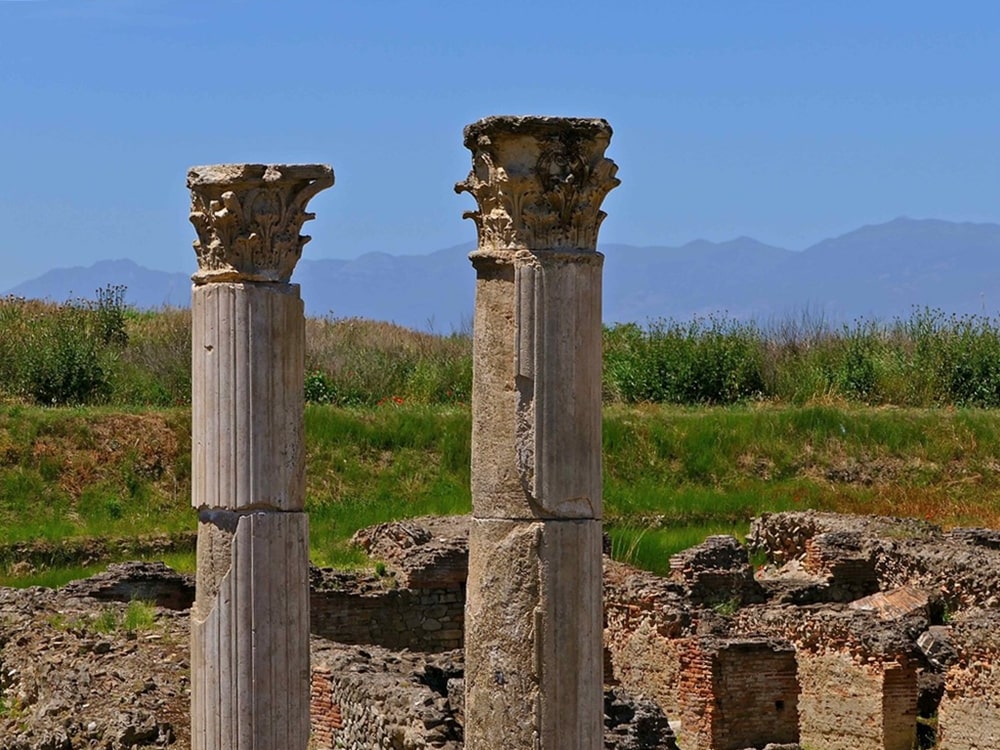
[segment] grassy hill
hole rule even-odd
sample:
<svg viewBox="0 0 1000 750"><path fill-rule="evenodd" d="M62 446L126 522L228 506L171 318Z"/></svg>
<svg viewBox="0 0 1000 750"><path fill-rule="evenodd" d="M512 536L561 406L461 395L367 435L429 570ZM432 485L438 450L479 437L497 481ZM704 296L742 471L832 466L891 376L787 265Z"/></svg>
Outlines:
<svg viewBox="0 0 1000 750"><path fill-rule="evenodd" d="M743 533L750 518L764 511L803 508L924 517L948 525L1000 525L1000 450L1000 319L946 316L926 309L905 320L831 328L820 321L790 320L764 328L723 318L618 325L604 330L604 515L615 555L662 572L671 553L717 532ZM44 569L84 567L117 555L172 555L170 562L190 569L195 513L190 507L190 311L139 312L125 306L122 287L106 287L94 302L46 303L0 298L0 581L51 582ZM355 530L384 520L433 513L463 513L469 510L471 338L463 332L441 337L370 320L322 318L306 320L307 508L311 515L311 553L316 564L360 564L363 558L347 543Z"/></svg>
<svg viewBox="0 0 1000 750"><path fill-rule="evenodd" d="M608 405L604 420L604 516L615 556L663 572L670 554L714 533L745 533L750 517L765 511L812 508L826 510L921 517L946 525L1000 525L1000 412L982 409L867 407L833 402L801 406L758 404L719 407ZM51 582L44 560L48 559L70 577L102 556L100 545L73 545L83 551L75 559L64 539L161 535L189 538L195 527L195 513L190 507L190 409L47 408L23 405L0 406L0 583ZM306 414L307 502L311 524L311 555L316 564L355 565L364 561L348 542L358 528L390 519L434 513L469 512L469 407L388 402L371 407L308 406ZM191 568L190 553L168 557L171 563ZM25 563L24 548L42 550Z"/></svg>

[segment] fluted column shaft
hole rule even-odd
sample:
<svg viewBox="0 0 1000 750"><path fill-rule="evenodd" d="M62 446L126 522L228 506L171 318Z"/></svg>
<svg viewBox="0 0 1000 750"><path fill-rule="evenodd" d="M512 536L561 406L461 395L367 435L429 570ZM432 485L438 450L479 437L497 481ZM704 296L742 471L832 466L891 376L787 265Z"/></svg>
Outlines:
<svg viewBox="0 0 1000 750"><path fill-rule="evenodd" d="M603 157L612 132L604 120L497 116L472 124L465 129L465 144L473 153L473 172L455 189L472 193L480 210L466 214L476 221L480 245L470 256L477 274L474 338L472 469L473 505L465 634L466 674L466 749L600 750L603 738L601 540L601 283L603 256L595 251L602 199L617 183L614 163Z"/></svg>
<svg viewBox="0 0 1000 750"><path fill-rule="evenodd" d="M199 265L192 296L192 503L199 513L196 602L192 611L192 750L306 750L309 733L308 521L304 509L304 313L298 287L288 281L308 237L298 235L303 223L313 216L304 210L309 198L334 183L331 169L320 165L218 165L192 168L187 175L192 195L191 219L199 236L194 245Z"/></svg>

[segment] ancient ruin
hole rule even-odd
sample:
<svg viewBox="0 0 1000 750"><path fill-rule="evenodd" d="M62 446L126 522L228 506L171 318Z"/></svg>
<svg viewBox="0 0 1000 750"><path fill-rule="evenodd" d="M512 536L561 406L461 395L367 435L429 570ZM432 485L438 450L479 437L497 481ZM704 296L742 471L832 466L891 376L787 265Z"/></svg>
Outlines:
<svg viewBox="0 0 1000 750"><path fill-rule="evenodd" d="M595 250L603 197L618 184L615 164L604 157L612 132L604 120L493 116L466 127L465 144L473 153L473 172L456 188L474 195L479 244L471 259L476 272L471 517L410 519L361 530L354 539L378 563L373 572L310 569L303 469L303 306L291 276L307 237L299 236L309 199L334 181L330 168L316 165L223 165L193 168L188 174L199 271L194 275L192 503L199 513L197 583L158 564L123 564L57 591L0 589L0 750L161 747L201 750L392 748L396 750L565 750L983 750L1000 746L1000 531L942 528L917 520L804 512L767 514L753 521L746 543L719 535L670 558L670 576L660 577L601 556L601 257ZM143 635L124 626L127 607L138 599L156 608L156 629Z"/></svg>
<svg viewBox="0 0 1000 750"><path fill-rule="evenodd" d="M605 659L603 750L914 750L981 750L1000 746L1000 536L992 530L958 529L948 532L921 521L802 512L767 515L755 521L746 548L730 537L715 537L675 557L672 576L662 577L604 558ZM6 708L0 712L0 750L72 750L76 748L189 747L187 634L193 581L156 564L124 564L61 589L0 589L0 689ZM463 655L450 638L430 639L455 603L442 601L463 585L470 518L412 519L359 532L358 540L385 565L382 574L312 570L311 744L317 750L388 747L398 750L461 749L467 728ZM109 612L120 613L138 596L160 601L152 628L138 633L98 631L92 624ZM860 579L869 593L851 599ZM720 584L714 594L703 585L710 579Z"/></svg>
<svg viewBox="0 0 1000 750"><path fill-rule="evenodd" d="M192 195L191 221L199 235L194 244L199 266L192 295L192 504L198 512L197 594L192 613L191 646L192 678L192 747L197 750L305 749L309 731L309 649L308 528L304 505L304 312L298 286L288 282L308 237L298 234L304 222L314 217L304 209L314 195L334 182L329 166L235 164L191 168L186 181Z"/></svg>
<svg viewBox="0 0 1000 750"><path fill-rule="evenodd" d="M596 750L601 746L601 279L603 256L595 250L604 196L618 184L615 164L603 156L613 131L604 120L533 117L489 117L465 127L464 143L472 151L473 171L455 190L472 193L479 210L466 213L478 226L478 248L470 256L477 275L473 338L472 517L465 627L467 746L473 750L570 748Z"/></svg>

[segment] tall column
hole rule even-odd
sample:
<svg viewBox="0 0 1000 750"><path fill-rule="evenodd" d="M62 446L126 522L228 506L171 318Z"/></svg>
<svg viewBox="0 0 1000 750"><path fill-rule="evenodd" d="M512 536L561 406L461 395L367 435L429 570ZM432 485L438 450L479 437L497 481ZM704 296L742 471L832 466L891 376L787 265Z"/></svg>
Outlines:
<svg viewBox="0 0 1000 750"><path fill-rule="evenodd" d="M329 166L233 164L190 168L186 182L192 193L191 220L199 236L194 245L199 267L192 292L192 503L199 513L196 602L192 611L192 750L306 750L309 731L308 521L304 509L304 310L297 285L288 282L308 237L298 235L304 222L315 217L304 210L311 197L334 182Z"/></svg>
<svg viewBox="0 0 1000 750"><path fill-rule="evenodd" d="M478 247L470 256L477 274L474 337L472 460L473 504L465 633L467 750L601 750L603 733L601 503L601 279L603 256L595 251L603 199L618 183L615 164L603 156L613 132L605 120L531 117L490 117L468 126L464 132L465 145L473 152L473 171L455 190L471 192L480 210L465 214L477 223Z"/></svg>

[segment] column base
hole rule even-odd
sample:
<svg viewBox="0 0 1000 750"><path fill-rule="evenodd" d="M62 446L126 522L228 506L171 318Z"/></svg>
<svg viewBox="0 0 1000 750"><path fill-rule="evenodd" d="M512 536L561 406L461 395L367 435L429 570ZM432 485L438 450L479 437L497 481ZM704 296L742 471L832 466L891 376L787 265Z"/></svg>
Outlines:
<svg viewBox="0 0 1000 750"><path fill-rule="evenodd" d="M600 750L603 743L602 697L603 693L601 521L595 520L556 520L534 521L472 519L465 638L466 664L466 750L494 750L498 748L553 750Z"/></svg>
<svg viewBox="0 0 1000 750"><path fill-rule="evenodd" d="M255 512L243 514L219 510L200 513L197 559L197 592L191 623L192 702L192 750L257 750L261 748L306 749L309 733L309 637L308 520L305 513Z"/></svg>

